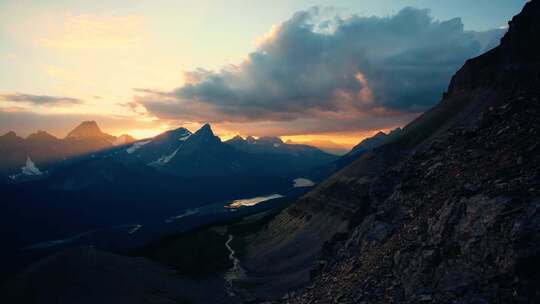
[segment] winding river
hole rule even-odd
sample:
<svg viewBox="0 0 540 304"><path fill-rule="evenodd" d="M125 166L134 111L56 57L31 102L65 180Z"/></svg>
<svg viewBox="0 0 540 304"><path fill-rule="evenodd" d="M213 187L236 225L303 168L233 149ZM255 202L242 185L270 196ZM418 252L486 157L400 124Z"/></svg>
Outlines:
<svg viewBox="0 0 540 304"><path fill-rule="evenodd" d="M239 259L235 255L236 251L232 248L231 244L235 237L231 234L228 234L228 239L225 244L225 246L229 252L229 258L233 263L233 267L225 273L224 277L228 285L227 288L227 294L230 296L234 296L236 295L233 289L233 284L234 280L237 280L245 277L245 270L241 267Z"/></svg>

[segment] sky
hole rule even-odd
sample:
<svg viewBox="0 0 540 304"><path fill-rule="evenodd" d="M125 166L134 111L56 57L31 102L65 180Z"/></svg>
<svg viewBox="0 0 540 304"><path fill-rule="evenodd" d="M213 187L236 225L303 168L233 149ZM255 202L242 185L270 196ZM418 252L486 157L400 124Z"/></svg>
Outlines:
<svg viewBox="0 0 540 304"><path fill-rule="evenodd" d="M439 101L452 75L468 58L476 56L496 45L510 18L520 11L526 0L479 0L473 1L403 0L291 1L145 0L87 1L77 0L0 0L0 134L12 130L24 136L41 128L62 137L81 120L96 120L105 131L114 135L127 133L139 138L155 135L165 130L182 126L194 129L209 121L218 135L227 138L235 135L280 136L284 139L336 148L349 148L369 135L402 126Z"/></svg>

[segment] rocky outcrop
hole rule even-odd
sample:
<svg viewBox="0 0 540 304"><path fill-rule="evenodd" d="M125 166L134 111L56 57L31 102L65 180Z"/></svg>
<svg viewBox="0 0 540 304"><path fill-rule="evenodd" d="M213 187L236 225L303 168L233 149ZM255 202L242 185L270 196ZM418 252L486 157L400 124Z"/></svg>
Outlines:
<svg viewBox="0 0 540 304"><path fill-rule="evenodd" d="M304 286L298 290L286 293L282 301L289 303L411 303L426 302L449 303L537 303L540 297L535 287L539 284L540 246L540 184L540 89L540 1L528 2L523 11L510 22L510 28L500 46L479 57L469 60L453 78L447 92L440 103L407 126L396 139L363 155L351 165L329 179L277 217L249 248L246 266L259 281L268 278L269 284L253 288L254 294L263 298L282 297L288 287L274 282L293 282L292 287Z"/></svg>

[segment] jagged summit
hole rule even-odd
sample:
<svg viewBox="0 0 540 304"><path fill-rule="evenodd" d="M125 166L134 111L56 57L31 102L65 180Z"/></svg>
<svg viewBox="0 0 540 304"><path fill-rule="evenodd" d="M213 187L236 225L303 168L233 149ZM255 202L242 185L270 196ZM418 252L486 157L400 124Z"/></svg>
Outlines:
<svg viewBox="0 0 540 304"><path fill-rule="evenodd" d="M221 139L217 136L215 136L210 125L209 123L205 124L198 130L190 136L189 141L190 142L192 143L197 142L204 143L217 142L221 142Z"/></svg>
<svg viewBox="0 0 540 304"><path fill-rule="evenodd" d="M183 142L182 149L180 150L186 150L192 149L197 147L214 146L217 144L221 143L221 139L217 136L215 136L209 124L204 124L200 129L193 133L186 129L182 128L177 129L172 131L168 131L166 139L168 142L172 137L175 141L179 141ZM173 138L170 134L174 134Z"/></svg>
<svg viewBox="0 0 540 304"><path fill-rule="evenodd" d="M210 124L206 123L198 130L193 134L198 135L214 136L214 134Z"/></svg>

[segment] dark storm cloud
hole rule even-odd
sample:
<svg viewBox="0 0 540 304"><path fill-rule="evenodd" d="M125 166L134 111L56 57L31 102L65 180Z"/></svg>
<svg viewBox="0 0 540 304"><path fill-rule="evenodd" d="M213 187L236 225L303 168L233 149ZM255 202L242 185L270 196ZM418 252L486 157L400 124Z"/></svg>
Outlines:
<svg viewBox="0 0 540 304"><path fill-rule="evenodd" d="M57 96L37 95L17 93L11 94L0 94L0 100L4 101L19 102L23 102L30 103L36 105L59 104L78 104L82 103L82 100L74 98Z"/></svg>
<svg viewBox="0 0 540 304"><path fill-rule="evenodd" d="M485 33L464 31L460 18L443 21L434 20L427 11L408 7L391 17L362 17L358 16L325 18L315 9L296 13L293 17L273 29L261 42L256 50L248 55L247 59L239 65L227 67L217 72L200 69L185 73L186 84L170 93L147 91L148 96L139 96L135 101L145 105L150 113L163 118L213 122L286 121L302 119L335 119L335 123L340 123L339 113L356 113L367 116L384 111L399 113L388 118L395 120L400 112L404 118L424 110L436 103L448 85L451 76L465 61L496 45L503 31L492 31Z"/></svg>

